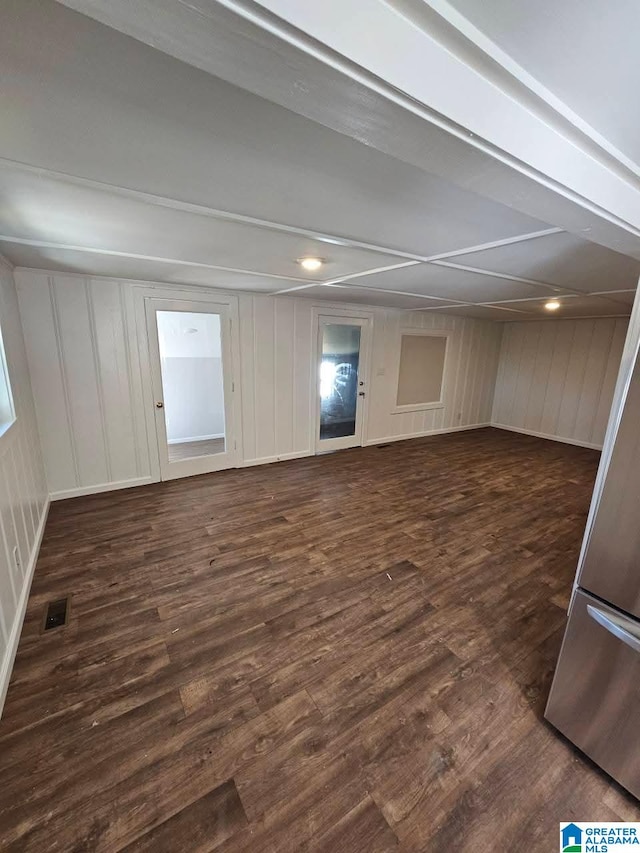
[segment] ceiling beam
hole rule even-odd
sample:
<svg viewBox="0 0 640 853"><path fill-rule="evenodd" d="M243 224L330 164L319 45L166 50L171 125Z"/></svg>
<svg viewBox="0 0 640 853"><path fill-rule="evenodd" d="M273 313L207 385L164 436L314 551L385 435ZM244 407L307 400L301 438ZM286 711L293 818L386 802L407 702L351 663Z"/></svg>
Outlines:
<svg viewBox="0 0 640 853"><path fill-rule="evenodd" d="M497 64L426 4L400 0L329 0L320 4L300 3L296 0L262 0L262 6L247 0L135 0L61 0L67 5L173 56L390 155L506 205L625 254L640 258L640 185L629 170L548 105ZM362 39L360 30L342 26L346 15L364 21L381 37Z"/></svg>
<svg viewBox="0 0 640 853"><path fill-rule="evenodd" d="M502 68L504 73L520 83L524 90L532 93L536 99L545 103L549 109L549 114L562 116L571 126L587 137L600 149L635 176L640 177L640 165L634 162L576 113L563 101L518 63L496 43L489 38L447 0L421 0L472 43L483 53ZM405 0L397 0L393 5L400 9Z"/></svg>
<svg viewBox="0 0 640 853"><path fill-rule="evenodd" d="M632 170L531 89L504 65L499 65L480 43L474 43L453 16L443 16L445 5L413 0L326 0L322 3L301 3L297 0L261 0L260 6L246 0L216 0L220 4L289 43L336 67L340 59L353 64L342 68L344 73L368 72L397 94L410 98L430 113L430 121L490 156L501 156L511 167L538 181L542 176L584 202L600 206L622 224L640 234L640 216L637 199L640 189L637 166ZM360 30L341 25L345 19L366 21L369 38L362 38ZM191 5L206 14L214 4L209 0L191 0Z"/></svg>

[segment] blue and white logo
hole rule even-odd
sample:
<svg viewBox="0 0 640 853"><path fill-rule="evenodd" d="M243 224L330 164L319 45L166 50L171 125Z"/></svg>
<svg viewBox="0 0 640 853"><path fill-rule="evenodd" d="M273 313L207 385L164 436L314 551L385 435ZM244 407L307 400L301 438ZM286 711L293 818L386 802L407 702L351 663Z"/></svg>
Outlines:
<svg viewBox="0 0 640 853"><path fill-rule="evenodd" d="M560 853L613 853L623 847L637 847L640 853L640 823L606 823L584 822L561 822L560 827Z"/></svg>
<svg viewBox="0 0 640 853"><path fill-rule="evenodd" d="M582 830L576 823L570 823L566 824L561 824L561 848L562 853L583 853L582 842Z"/></svg>

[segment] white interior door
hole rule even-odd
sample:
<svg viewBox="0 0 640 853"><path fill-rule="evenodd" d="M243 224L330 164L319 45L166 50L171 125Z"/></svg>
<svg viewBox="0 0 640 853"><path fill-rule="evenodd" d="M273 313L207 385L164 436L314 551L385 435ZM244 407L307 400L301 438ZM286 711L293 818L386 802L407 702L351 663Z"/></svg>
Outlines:
<svg viewBox="0 0 640 853"><path fill-rule="evenodd" d="M328 316L319 315L318 320L317 357L317 385L316 450L320 452L347 448L362 445L367 382L366 368L369 339L369 320L364 318Z"/></svg>
<svg viewBox="0 0 640 853"><path fill-rule="evenodd" d="M234 401L235 387L232 368L231 321L232 306L228 303L206 302L153 298L146 298L145 303L154 401L155 423L158 442L161 479L165 480L222 470L237 465L238 457Z"/></svg>

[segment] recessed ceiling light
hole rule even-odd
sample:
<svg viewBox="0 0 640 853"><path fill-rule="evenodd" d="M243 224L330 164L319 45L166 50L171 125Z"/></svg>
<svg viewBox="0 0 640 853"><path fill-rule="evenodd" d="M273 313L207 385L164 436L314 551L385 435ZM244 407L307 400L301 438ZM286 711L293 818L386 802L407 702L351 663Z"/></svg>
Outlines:
<svg viewBox="0 0 640 853"><path fill-rule="evenodd" d="M324 260L320 258L314 257L306 257L297 259L297 261L304 270L310 272L315 272L319 270L324 264Z"/></svg>
<svg viewBox="0 0 640 853"><path fill-rule="evenodd" d="M556 299L549 300L551 301L546 302L544 306L546 310L551 311L556 311L561 307L561 303Z"/></svg>

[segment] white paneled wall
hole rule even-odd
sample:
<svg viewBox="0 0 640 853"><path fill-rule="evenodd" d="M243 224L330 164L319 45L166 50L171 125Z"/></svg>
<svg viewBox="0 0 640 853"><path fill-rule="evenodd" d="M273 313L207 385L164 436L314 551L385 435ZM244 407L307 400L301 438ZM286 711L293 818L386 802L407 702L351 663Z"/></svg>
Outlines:
<svg viewBox="0 0 640 853"><path fill-rule="evenodd" d="M16 275L50 492L55 498L152 481L158 478L155 434L146 417L143 388L145 335L139 299L144 286L125 281L19 270ZM365 428L366 444L489 423L501 336L500 324L428 313L365 308L373 319L371 371ZM239 322L240 364L236 372L241 394L243 463L248 465L307 455L313 452L315 326L314 308L348 311L347 307L303 298L239 295ZM443 329L451 332L444 381L444 408L424 412L394 414L401 328ZM178 296L199 298L203 289L182 289ZM176 289L158 285L159 295L176 294Z"/></svg>
<svg viewBox="0 0 640 853"><path fill-rule="evenodd" d="M128 284L110 280L88 279L78 276L29 274L17 270L16 278L48 486L54 498L98 490L117 483L123 486L148 482L152 480L133 308L127 305L132 290Z"/></svg>
<svg viewBox="0 0 640 853"><path fill-rule="evenodd" d="M38 549L45 521L48 502L47 490L39 445L38 434L13 276L10 266L0 259L0 319L16 416L16 421L0 439L0 712L3 704L18 640Z"/></svg>
<svg viewBox="0 0 640 853"><path fill-rule="evenodd" d="M495 395L492 421L494 425L601 449L604 437L628 324L626 319L602 318L595 319L561 320L505 324Z"/></svg>
<svg viewBox="0 0 640 853"><path fill-rule="evenodd" d="M370 405L367 434L367 443L413 437L430 433L490 423L492 402L499 356L502 331L501 324L447 315L439 312L387 312L374 324L374 335ZM414 329L449 331L450 335L447 349L443 387L443 408L412 412L395 413L401 330Z"/></svg>
<svg viewBox="0 0 640 853"><path fill-rule="evenodd" d="M243 446L245 464L255 464L310 454L310 422L312 410L311 366L315 341L313 326L313 301L300 298L275 298L268 296L241 295L239 304Z"/></svg>

